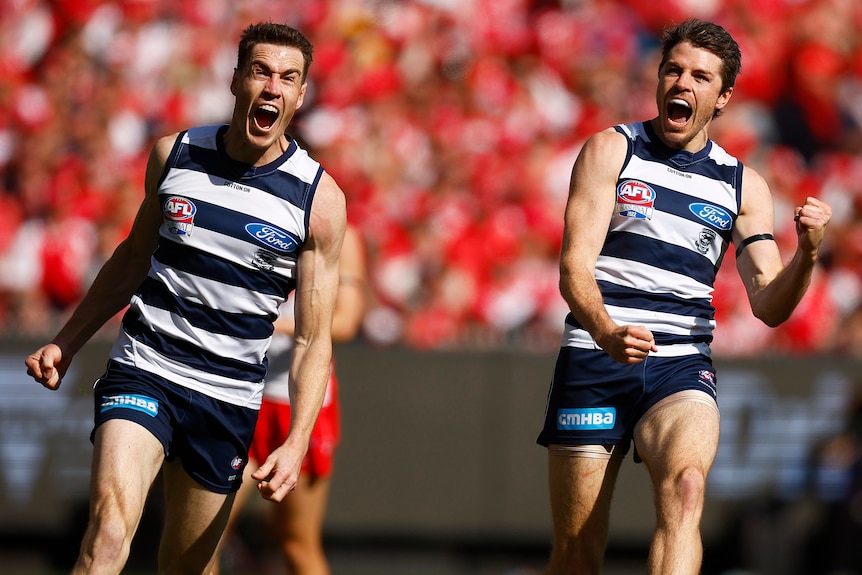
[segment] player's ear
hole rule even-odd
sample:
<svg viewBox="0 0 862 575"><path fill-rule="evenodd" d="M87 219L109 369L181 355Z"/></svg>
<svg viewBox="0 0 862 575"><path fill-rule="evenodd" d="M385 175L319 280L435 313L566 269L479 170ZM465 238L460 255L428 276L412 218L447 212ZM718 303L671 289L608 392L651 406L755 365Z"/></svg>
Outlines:
<svg viewBox="0 0 862 575"><path fill-rule="evenodd" d="M232 95L236 96L236 88L238 81L238 72L239 72L238 68L234 68L234 70L230 86L230 90Z"/></svg>
<svg viewBox="0 0 862 575"><path fill-rule="evenodd" d="M719 97L716 103L716 110L720 110L727 105L731 98L733 90L733 87L730 87L723 92Z"/></svg>
<svg viewBox="0 0 862 575"><path fill-rule="evenodd" d="M297 111L302 105L304 101L304 98L306 94L307 86L307 82L303 82L300 91L297 101L296 107Z"/></svg>

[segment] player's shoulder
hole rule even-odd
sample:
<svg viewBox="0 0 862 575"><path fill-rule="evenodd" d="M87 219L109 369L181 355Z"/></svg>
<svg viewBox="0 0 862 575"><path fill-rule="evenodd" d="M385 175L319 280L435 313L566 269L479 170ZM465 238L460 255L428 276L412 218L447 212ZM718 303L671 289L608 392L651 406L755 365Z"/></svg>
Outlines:
<svg viewBox="0 0 862 575"><path fill-rule="evenodd" d="M627 137L614 127L610 127L593 134L584 144L584 148L600 154L617 153L625 153L628 147Z"/></svg>
<svg viewBox="0 0 862 575"><path fill-rule="evenodd" d="M310 233L314 236L319 236L322 232L326 235L332 234L339 238L343 236L347 218L346 207L346 198L344 193L331 175L324 171L321 175L311 206Z"/></svg>
<svg viewBox="0 0 862 575"><path fill-rule="evenodd" d="M164 162L170 154L182 132L174 132L174 133L161 136L162 137L157 138L152 148L152 157L160 160Z"/></svg>
<svg viewBox="0 0 862 575"><path fill-rule="evenodd" d="M332 207L344 206L346 202L345 194L332 176L327 172L323 170L315 194L315 202L319 201L328 204Z"/></svg>
<svg viewBox="0 0 862 575"><path fill-rule="evenodd" d="M762 175L754 168L748 165L742 165L742 188L744 192L759 191L768 192L768 185Z"/></svg>
<svg viewBox="0 0 862 575"><path fill-rule="evenodd" d="M592 140L617 142L622 141L624 142L628 137L625 131L621 130L621 126L610 126L593 134L590 139Z"/></svg>
<svg viewBox="0 0 862 575"><path fill-rule="evenodd" d="M583 145L579 154L577 163L582 168L590 171L597 170L602 172L606 170L619 171L628 153L629 145L626 137L614 128L612 127L595 133L589 137Z"/></svg>
<svg viewBox="0 0 862 575"><path fill-rule="evenodd" d="M156 139L152 146L147 165L147 179L152 185L160 178L164 171L171 153L180 134L180 131L172 134L162 136Z"/></svg>

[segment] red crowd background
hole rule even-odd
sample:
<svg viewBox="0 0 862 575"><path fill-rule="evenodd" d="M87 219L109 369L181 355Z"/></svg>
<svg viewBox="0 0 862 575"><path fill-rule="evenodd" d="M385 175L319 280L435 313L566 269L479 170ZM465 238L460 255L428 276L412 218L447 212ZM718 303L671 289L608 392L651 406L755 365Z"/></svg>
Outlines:
<svg viewBox="0 0 862 575"><path fill-rule="evenodd" d="M226 122L233 102L229 89L239 32L252 21L273 20L300 27L316 45L308 97L293 129L348 194L349 217L361 229L369 249L372 304L361 333L370 343L429 349L482 349L514 346L549 352L557 347L566 309L557 289L562 220L571 166L580 147L589 134L616 123L653 117L659 34L666 25L693 15L720 23L734 35L743 49L743 70L727 112L713 124L713 139L765 176L776 199L776 237L788 258L796 246L792 208L810 194L831 201L835 215L811 289L791 321L772 331L753 319L732 261L725 262L716 287L716 355L738 357L768 354L833 354L862 356L862 31L862 4L855 0L433 0L418 1L300 0L125 0L0 0L0 336L41 336L52 333L83 294L97 269L127 232L142 197L145 160L154 138L197 124Z"/></svg>

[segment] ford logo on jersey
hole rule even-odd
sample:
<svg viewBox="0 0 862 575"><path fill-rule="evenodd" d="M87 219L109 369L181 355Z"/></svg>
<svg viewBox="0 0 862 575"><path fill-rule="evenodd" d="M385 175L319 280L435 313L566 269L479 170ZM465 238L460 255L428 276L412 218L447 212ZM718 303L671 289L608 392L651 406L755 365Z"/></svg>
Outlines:
<svg viewBox="0 0 862 575"><path fill-rule="evenodd" d="M250 223L245 226L246 232L250 234L254 239L270 248L280 252L287 253L294 251L297 247L297 242L286 232L269 224L259 223Z"/></svg>
<svg viewBox="0 0 862 575"><path fill-rule="evenodd" d="M693 203L689 205L690 211L701 220L718 229L726 231L731 229L732 223L732 217L725 209L711 204L701 203Z"/></svg>

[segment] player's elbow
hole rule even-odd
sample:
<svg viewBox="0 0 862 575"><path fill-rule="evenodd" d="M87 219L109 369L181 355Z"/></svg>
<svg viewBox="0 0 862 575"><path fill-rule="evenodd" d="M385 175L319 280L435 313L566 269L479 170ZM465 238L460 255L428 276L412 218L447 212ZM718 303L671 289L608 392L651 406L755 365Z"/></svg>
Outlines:
<svg viewBox="0 0 862 575"><path fill-rule="evenodd" d="M575 287L581 275L575 267L564 264L560 266L560 277L558 287L561 294L567 301L570 301L574 296Z"/></svg>
<svg viewBox="0 0 862 575"><path fill-rule="evenodd" d="M349 342L356 338L360 326L358 323L354 324L339 324L334 321L331 333L331 338L333 343L344 343Z"/></svg>
<svg viewBox="0 0 862 575"><path fill-rule="evenodd" d="M786 321L790 316L790 312L774 309L758 309L754 307L752 309L754 316L766 325L771 328L777 327Z"/></svg>

